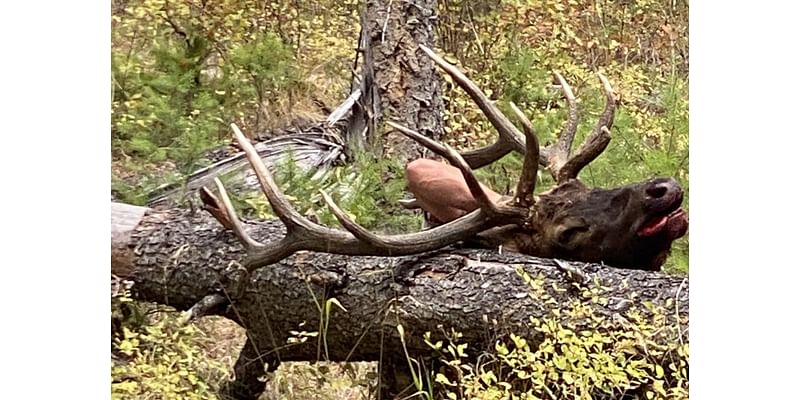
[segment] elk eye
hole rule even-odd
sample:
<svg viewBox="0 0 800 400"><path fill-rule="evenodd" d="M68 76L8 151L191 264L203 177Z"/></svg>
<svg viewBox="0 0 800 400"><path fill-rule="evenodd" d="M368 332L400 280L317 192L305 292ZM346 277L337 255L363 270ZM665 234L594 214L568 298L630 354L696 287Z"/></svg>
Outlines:
<svg viewBox="0 0 800 400"><path fill-rule="evenodd" d="M563 244L569 243L578 233L589 231L587 226L574 226L568 228L564 230L559 234L558 241Z"/></svg>

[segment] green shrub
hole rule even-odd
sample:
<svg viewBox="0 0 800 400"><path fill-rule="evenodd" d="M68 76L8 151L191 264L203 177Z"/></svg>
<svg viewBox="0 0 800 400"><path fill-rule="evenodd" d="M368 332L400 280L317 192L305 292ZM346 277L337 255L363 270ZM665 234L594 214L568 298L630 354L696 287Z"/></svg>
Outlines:
<svg viewBox="0 0 800 400"><path fill-rule="evenodd" d="M157 1L128 3L123 18L118 16L113 19L117 24L112 31L112 151L118 160L128 161L113 171L117 180L134 165L145 167L124 182L115 182L119 189L128 193L123 197L139 199L146 193L140 181L148 178L161 179L175 170L184 176L209 163L202 158L207 151L226 142L228 126L232 121L258 119L269 110L266 99L282 99L301 85L292 51L278 36L268 31L253 33L245 40L228 43L213 32L214 21L198 17L192 13L188 4ZM236 8L228 3L217 17L227 24L234 20Z"/></svg>
<svg viewBox="0 0 800 400"><path fill-rule="evenodd" d="M674 302L667 302L665 307L648 306L648 315L631 311L620 317L609 318L594 307L606 302L602 288L582 289L581 298L555 309L544 318L530 318L530 324L539 334L541 341L535 348L525 339L513 333L497 340L494 351L481 356L475 365L466 362L469 356L467 344L459 341L461 335L454 331L448 336L446 345L442 340L434 342L429 332L424 338L434 351L443 356L443 368L432 377L447 398L492 399L573 399L618 398L627 395L642 399L688 399L688 385L689 345L682 343L682 329L689 322L683 318L679 321L674 319ZM518 269L531 288L531 296L542 302L553 301L544 289L544 278L530 276ZM630 293L631 301L636 301L636 293ZM579 327L575 321L582 321Z"/></svg>
<svg viewBox="0 0 800 400"><path fill-rule="evenodd" d="M338 222L325 203L319 190L324 190L331 196L338 206L357 222L368 229L390 233L408 232L421 229L421 217L401 207L398 202L405 194L404 168L397 161L385 159L377 159L367 154L356 154L353 162L345 166L335 168L317 177L313 177L313 173L304 173L293 162L287 161L279 165L275 174L276 183L287 196L292 204L300 213L329 226L338 227ZM275 216L262 192L250 193L238 199L237 205L245 209L246 213L262 218Z"/></svg>
<svg viewBox="0 0 800 400"><path fill-rule="evenodd" d="M131 311L129 318L121 318L120 331L115 332L112 346L111 395L112 399L217 399L217 391L222 382L228 378L229 366L208 356L203 350L201 339L202 333L192 325L182 326L179 319L170 313L158 313L146 312L147 306L132 301L128 293L112 298L112 310L118 313L124 308ZM112 314L112 322L116 315Z"/></svg>

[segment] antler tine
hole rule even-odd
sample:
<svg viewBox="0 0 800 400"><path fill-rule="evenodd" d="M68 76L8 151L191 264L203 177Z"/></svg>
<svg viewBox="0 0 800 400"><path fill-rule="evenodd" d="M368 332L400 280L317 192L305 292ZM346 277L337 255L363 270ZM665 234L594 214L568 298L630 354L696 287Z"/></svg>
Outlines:
<svg viewBox="0 0 800 400"><path fill-rule="evenodd" d="M381 249L380 255L402 255L418 253L437 249L467 238L485 229L485 224L489 219L481 208L454 221L427 231L411 234L391 236L386 236L373 233L352 220L332 199L324 190L319 191L329 208L340 223L344 227L363 244L376 249Z"/></svg>
<svg viewBox="0 0 800 400"><path fill-rule="evenodd" d="M436 64L451 76L456 83L471 97L500 135L498 141L493 145L484 149L474 151L464 154L464 158L472 168L478 168L496 160L513 150L523 153L525 152L525 145L522 139L522 134L494 104L488 98L476 84L455 67L443 59L426 46L420 44L419 48Z"/></svg>
<svg viewBox="0 0 800 400"><path fill-rule="evenodd" d="M533 203L533 195L535 188L539 162L539 143L532 124L520 109L512 102L510 104L512 110L521 123L526 137L526 150L521 175L517 187L513 203L520 207L529 208Z"/></svg>
<svg viewBox="0 0 800 400"><path fill-rule="evenodd" d="M603 113L599 119L595 130L600 131L602 126L604 126L609 130L612 128L618 98L610 83L602 73L598 73L598 77L602 84L607 99L606 106Z"/></svg>
<svg viewBox="0 0 800 400"><path fill-rule="evenodd" d="M233 225L228 215L224 205L221 202L209 189L202 185L199 190L199 194L201 201L203 204L202 209L207 211L219 222L227 229L233 230Z"/></svg>
<svg viewBox="0 0 800 400"><path fill-rule="evenodd" d="M319 190L319 191L328 207L340 223L343 226L357 238L366 242L384 245L386 244L379 235L374 234L370 232L365 228L355 222L342 210L324 190Z"/></svg>
<svg viewBox="0 0 800 400"><path fill-rule="evenodd" d="M556 142L542 149L542 163L550 172L554 179L558 179L559 173L564 165L568 162L573 142L577 131L578 121L578 115L577 102L571 87L560 73L554 70L554 75L558 80L568 105L568 116L566 124L559 134Z"/></svg>
<svg viewBox="0 0 800 400"><path fill-rule="evenodd" d="M565 162L558 170L556 178L558 183L562 183L570 179L575 179L581 170L600 155L611 141L610 130L613 124L617 99L613 89L606 77L600 73L597 74L602 84L607 99L605 108L593 130L583 143L576 153Z"/></svg>
<svg viewBox="0 0 800 400"><path fill-rule="evenodd" d="M292 207L288 200L279 190L271 174L250 142L241 131L235 123L231 123L231 127L234 132L237 141L244 152L255 172L262 189L270 204L276 214L286 226L287 230L291 230L301 227L307 229L313 229L315 225L304 217Z"/></svg>
<svg viewBox="0 0 800 400"><path fill-rule="evenodd" d="M257 248L263 247L263 244L256 241L245 231L228 195L227 192L219 178L214 177L214 180L221 197L225 212L227 215L230 226L234 233L245 247L247 251L251 251Z"/></svg>
<svg viewBox="0 0 800 400"><path fill-rule="evenodd" d="M377 249L381 251L366 253L360 253L356 251L345 252L341 254L402 256L401 255L415 254L438 249L473 236L495 225L482 209L478 209L468 214L450 222L422 232L391 236L386 236L372 233L354 221L340 208L336 204L326 192L320 191L324 200L336 218L359 242L355 245L359 248Z"/></svg>
<svg viewBox="0 0 800 400"><path fill-rule="evenodd" d="M474 150L467 151L462 154L462 156L471 168L477 169L490 164L500 159L515 149L515 145L509 142L501 136L495 143L486 147Z"/></svg>
<svg viewBox="0 0 800 400"><path fill-rule="evenodd" d="M578 125L578 111L576 99L571 87L560 73L554 70L554 74L559 82L569 107L567 123L559 134L558 147L558 151L562 156L562 162L566 161L570 153L577 129Z"/></svg>

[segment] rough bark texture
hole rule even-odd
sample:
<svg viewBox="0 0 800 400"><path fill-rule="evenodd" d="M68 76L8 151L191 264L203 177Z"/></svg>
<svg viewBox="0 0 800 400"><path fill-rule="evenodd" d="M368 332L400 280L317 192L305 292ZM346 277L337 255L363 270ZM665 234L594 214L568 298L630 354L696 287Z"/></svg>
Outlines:
<svg viewBox="0 0 800 400"><path fill-rule="evenodd" d="M230 306L218 312L247 329L248 340L235 367L236 380L226 388L234 398L254 399L264 390L264 383L256 379L264 372L264 362L273 370L282 361L383 361L383 368L402 369L406 362L396 326L404 325L408 351L412 357L429 357L432 351L422 340L422 335L429 330L437 340L440 332L454 328L461 332L473 353L491 349L497 336L511 332L527 337L535 346L537 334L529 324L530 316L541 317L577 296L567 275L551 260L491 251L451 248L422 255L395 258L373 257L351 257L312 253L300 253L276 264L257 270L248 276L238 263L244 256L244 250L235 237L205 212L192 213L181 210L148 210L138 225L126 224L132 229L124 242L111 245L129 250L130 257L112 261L112 273L119 274L129 271L128 278L134 281L133 295L142 300L151 301L186 310L209 294L220 294L230 299ZM608 303L599 310L609 318L633 308L648 314L640 302L647 301L664 306L673 314L688 318L688 279L659 273L617 269L593 264L572 264L593 281L588 284L605 286ZM324 344L313 338L303 343L288 345L293 331L317 331L320 320L319 307L334 296L347 311L332 308ZM246 222L246 228L255 239L265 241L280 237L284 230L278 221ZM517 266L544 280L543 288L555 301L538 301L529 295L530 289L517 274ZM112 226L116 226L114 218L137 212L132 206L112 203ZM631 291L639 293L639 303L626 300ZM582 321L570 321L580 327Z"/></svg>
<svg viewBox="0 0 800 400"><path fill-rule="evenodd" d="M391 0L372 0L366 2L366 24L363 28L372 52L374 74L380 98L380 114L378 121L394 120L438 141L443 131L441 117L444 108L440 94L441 84L435 65L419 50L418 44L434 47L434 26L436 18L436 0L397 1ZM385 154L406 162L427 155L428 151L402 135L390 135L383 140Z"/></svg>

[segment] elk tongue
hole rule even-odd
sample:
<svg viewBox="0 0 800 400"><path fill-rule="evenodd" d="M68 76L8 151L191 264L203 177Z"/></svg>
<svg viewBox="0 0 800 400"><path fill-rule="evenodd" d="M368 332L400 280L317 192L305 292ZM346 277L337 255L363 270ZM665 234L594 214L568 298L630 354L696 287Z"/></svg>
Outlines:
<svg viewBox="0 0 800 400"><path fill-rule="evenodd" d="M637 233L641 236L653 236L665 230L672 240L684 235L688 227L688 223L685 212L679 208L667 215L655 218L639 229Z"/></svg>
<svg viewBox="0 0 800 400"><path fill-rule="evenodd" d="M655 218L647 224L642 227L637 231L640 236L651 236L658 233L663 229L666 224L668 220L668 216L663 216L661 217Z"/></svg>

